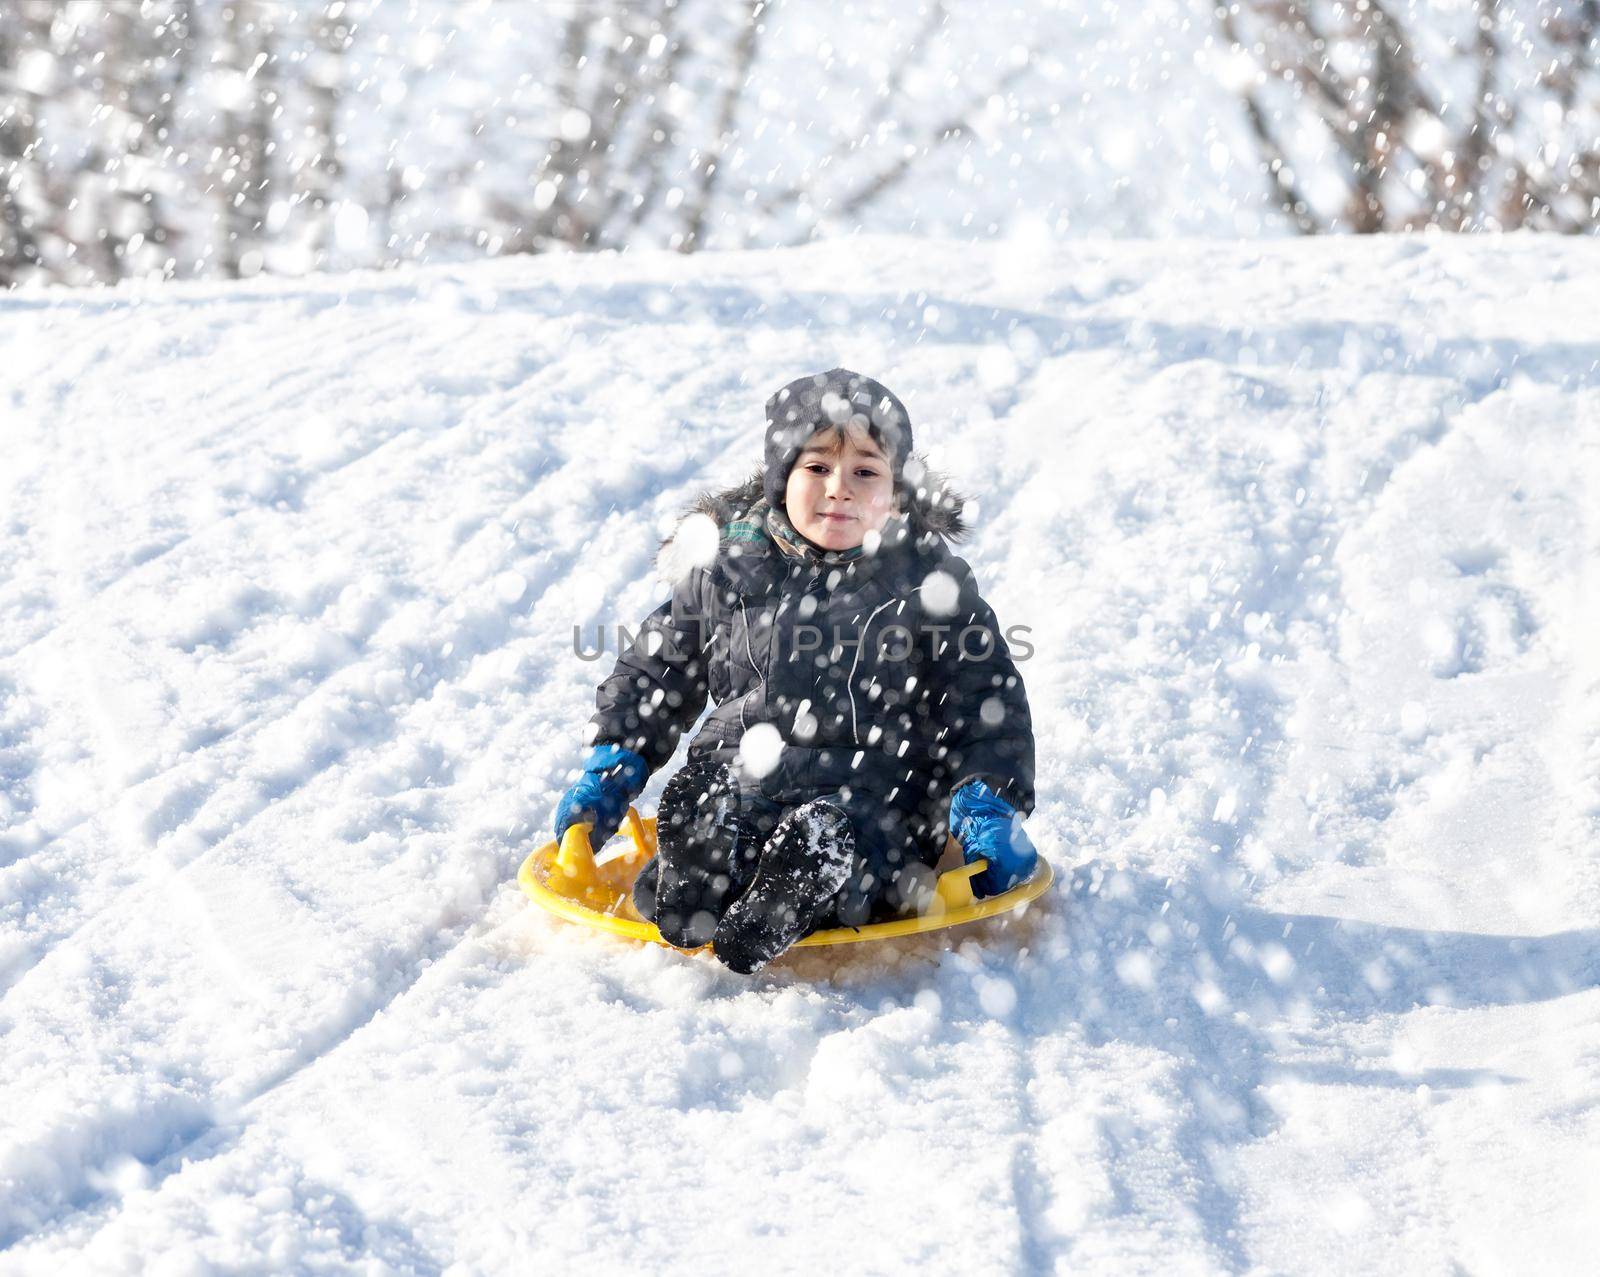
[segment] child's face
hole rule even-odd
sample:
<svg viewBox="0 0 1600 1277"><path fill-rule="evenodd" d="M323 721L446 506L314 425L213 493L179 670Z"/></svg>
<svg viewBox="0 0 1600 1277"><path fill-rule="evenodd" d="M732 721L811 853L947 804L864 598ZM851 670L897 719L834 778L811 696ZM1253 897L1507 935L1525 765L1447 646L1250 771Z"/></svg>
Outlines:
<svg viewBox="0 0 1600 1277"><path fill-rule="evenodd" d="M858 428L829 428L815 432L805 445L788 475L784 504L793 527L814 544L825 550L846 550L861 546L868 532L881 530L895 509L894 488L890 464L874 440Z"/></svg>

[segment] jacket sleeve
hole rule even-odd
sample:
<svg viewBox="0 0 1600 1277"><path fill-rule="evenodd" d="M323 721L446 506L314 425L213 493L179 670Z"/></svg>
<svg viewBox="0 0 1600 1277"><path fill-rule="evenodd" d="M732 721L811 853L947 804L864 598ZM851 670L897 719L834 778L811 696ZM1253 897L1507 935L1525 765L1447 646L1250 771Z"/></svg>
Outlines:
<svg viewBox="0 0 1600 1277"><path fill-rule="evenodd" d="M710 614L704 606L710 589L707 572L697 568L675 587L671 598L647 618L621 651L613 671L597 688L597 712L590 721L595 729L593 744L615 744L643 756L652 773L670 759L681 735L695 724L707 701Z"/></svg>
<svg viewBox="0 0 1600 1277"><path fill-rule="evenodd" d="M1030 711L1023 681L993 610L981 596L966 562L952 556L940 569L954 576L959 588L955 613L927 623L948 628L936 650L935 667L940 673L940 687L934 695L940 743L946 751L943 761L951 777L950 793L973 779L982 780L1024 816L1034 808L1035 746Z"/></svg>

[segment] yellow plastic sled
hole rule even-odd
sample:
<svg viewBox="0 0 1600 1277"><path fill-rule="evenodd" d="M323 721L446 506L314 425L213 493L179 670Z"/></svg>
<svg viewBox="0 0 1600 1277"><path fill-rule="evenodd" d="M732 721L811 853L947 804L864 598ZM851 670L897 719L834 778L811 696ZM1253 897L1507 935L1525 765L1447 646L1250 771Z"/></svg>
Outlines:
<svg viewBox="0 0 1600 1277"><path fill-rule="evenodd" d="M656 819L642 817L630 806L625 823L631 839L625 849L597 864L589 843L589 825L579 823L569 827L560 843L552 841L530 853L517 876L523 891L544 910L573 922L636 940L666 945L656 926L642 918L632 904L632 882L656 849ZM1003 894L983 899L975 897L970 881L988 863L983 860L942 873L926 912L854 928L839 928L813 933L795 943L799 948L877 941L947 928L1003 914L1039 897L1051 887L1055 875L1042 855L1032 876Z"/></svg>

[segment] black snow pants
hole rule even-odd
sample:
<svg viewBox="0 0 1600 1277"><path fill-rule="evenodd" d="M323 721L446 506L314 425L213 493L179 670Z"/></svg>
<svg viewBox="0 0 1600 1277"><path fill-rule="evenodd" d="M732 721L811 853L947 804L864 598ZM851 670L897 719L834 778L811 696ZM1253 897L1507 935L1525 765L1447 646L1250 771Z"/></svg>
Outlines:
<svg viewBox="0 0 1600 1277"><path fill-rule="evenodd" d="M867 796L846 790L820 796L822 800L841 808L848 817L855 842L855 869L819 916L814 930L860 926L924 910L936 883L936 865L942 852L910 830L905 814ZM789 808L743 786L739 788L739 815L752 832L757 846L764 844ZM643 917L655 921L654 890L656 867L654 859L641 870L634 889L634 903ZM691 762L685 769L703 792L715 769ZM725 902L731 906L736 894Z"/></svg>

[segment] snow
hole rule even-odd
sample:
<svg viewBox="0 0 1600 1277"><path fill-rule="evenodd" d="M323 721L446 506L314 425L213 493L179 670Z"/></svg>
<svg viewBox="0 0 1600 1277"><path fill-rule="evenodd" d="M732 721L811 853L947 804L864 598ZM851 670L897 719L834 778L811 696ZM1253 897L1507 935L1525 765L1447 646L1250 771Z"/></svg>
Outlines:
<svg viewBox="0 0 1600 1277"><path fill-rule="evenodd" d="M782 252L522 259L377 275L0 298L0 1055L0 1272L252 1269L454 1273L611 1267L1076 1272L1584 1272L1600 1243L1600 582L1600 354L1593 243L1516 237L1253 244L1100 242L960 245L866 237ZM982 503L968 557L1003 626L1028 625L1025 675L1039 734L1040 807L1026 827L1061 879L1025 916L870 948L797 952L750 981L696 958L587 933L530 908L512 879L577 767L598 664L574 653L574 628L633 626L663 595L652 569L660 525L704 486L741 479L759 455L764 396L799 371L841 363L879 375L905 399L930 460Z"/></svg>

